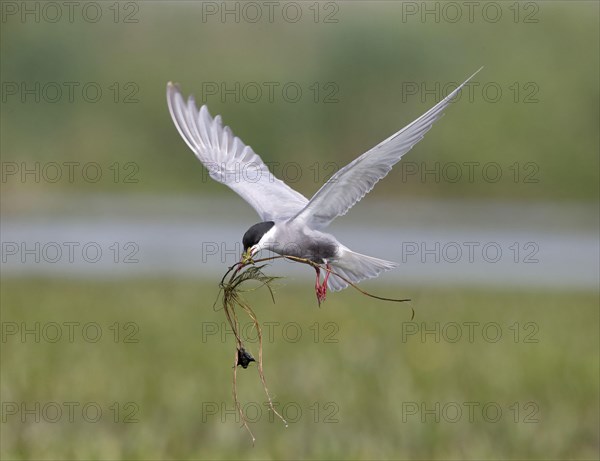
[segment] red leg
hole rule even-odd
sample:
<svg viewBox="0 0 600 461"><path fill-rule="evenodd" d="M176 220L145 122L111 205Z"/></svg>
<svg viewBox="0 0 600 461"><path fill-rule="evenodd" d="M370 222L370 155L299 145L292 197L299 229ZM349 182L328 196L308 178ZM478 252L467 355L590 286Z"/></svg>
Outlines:
<svg viewBox="0 0 600 461"><path fill-rule="evenodd" d="M320 282L320 269L317 267L315 267L316 273L315 292L320 305L320 293L321 289Z"/></svg>
<svg viewBox="0 0 600 461"><path fill-rule="evenodd" d="M326 294L328 278L329 278L330 274L331 267L329 263L326 264L327 271L325 276L323 285L325 288L325 294Z"/></svg>

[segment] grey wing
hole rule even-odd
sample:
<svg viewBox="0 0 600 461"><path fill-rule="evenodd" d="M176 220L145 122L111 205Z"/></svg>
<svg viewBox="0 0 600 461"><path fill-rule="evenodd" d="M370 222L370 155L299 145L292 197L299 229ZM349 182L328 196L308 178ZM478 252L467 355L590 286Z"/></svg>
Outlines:
<svg viewBox="0 0 600 461"><path fill-rule="evenodd" d="M170 82L167 85L167 101L171 116L180 134L190 148L207 169L211 178L228 186L252 206L263 221L277 221L289 219L305 207L308 201L305 197L275 177L257 154L232 133L229 127L223 127L220 115L212 118L205 104L198 110L192 95L186 103L177 85Z"/></svg>
<svg viewBox="0 0 600 461"><path fill-rule="evenodd" d="M368 151L338 171L319 189L306 206L292 219L297 220L314 229L321 229L327 226L337 217L344 214L370 191L380 179L384 178L405 153L421 140L436 120L442 116L443 111L462 87L478 73L480 69L426 113L402 129Z"/></svg>

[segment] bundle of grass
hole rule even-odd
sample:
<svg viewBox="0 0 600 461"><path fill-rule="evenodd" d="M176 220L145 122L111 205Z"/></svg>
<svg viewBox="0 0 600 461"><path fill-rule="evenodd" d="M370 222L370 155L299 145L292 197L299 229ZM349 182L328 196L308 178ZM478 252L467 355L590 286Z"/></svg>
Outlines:
<svg viewBox="0 0 600 461"><path fill-rule="evenodd" d="M234 334L236 342L236 350L233 371L233 392L234 402L240 416L243 425L249 433L254 445L255 439L238 398L237 387L237 369L238 365L246 369L251 362L256 362L255 358L245 349L240 332L240 327L237 312L238 308L244 311L251 319L257 332L259 350L258 355L258 371L270 408L283 422L287 426L287 422L274 407L267 386L263 368L263 358L262 331L254 311L241 295L241 293L255 290L263 286L267 287L274 303L275 299L271 283L279 277L265 275L262 270L267 264L255 265L255 262L245 256L241 262L229 268L220 283L220 291L219 296L222 301L222 306L230 326ZM253 281L259 284L247 289L243 288L242 284ZM227 281L225 279L230 272L231 275Z"/></svg>
<svg viewBox="0 0 600 461"><path fill-rule="evenodd" d="M226 316L236 340L236 352L234 357L233 378L233 396L235 405L241 418L242 424L250 434L253 444L256 440L251 430L238 398L237 387L237 369L239 365L246 369L251 362L256 362L260 379L271 410L287 427L287 423L283 417L274 407L266 382L263 366L263 354L262 331L256 315L251 307L242 297L242 293L259 289L264 286L269 290L273 303L275 300L272 283L281 277L265 275L263 268L267 266L266 262L278 259L286 259L309 265L314 268L318 268L337 276L364 295L380 300L396 302L407 302L411 299L397 299L380 297L364 291L348 280L329 268L318 264L310 260L288 255L276 256L255 260L247 253L242 256L242 260L229 268L221 280L219 296L215 304L215 309L220 298ZM237 310L243 310L251 319L257 332L258 344L258 362L245 348L241 334ZM250 282L258 282L248 288L244 287ZM411 316L414 318L414 308Z"/></svg>

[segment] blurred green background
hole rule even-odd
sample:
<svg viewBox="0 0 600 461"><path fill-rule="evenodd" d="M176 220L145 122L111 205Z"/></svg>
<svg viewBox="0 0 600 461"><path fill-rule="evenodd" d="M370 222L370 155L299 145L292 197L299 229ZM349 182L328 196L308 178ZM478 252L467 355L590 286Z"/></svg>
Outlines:
<svg viewBox="0 0 600 461"><path fill-rule="evenodd" d="M98 103L85 103L80 91L75 90L75 103L69 103L66 95L56 103L20 104L19 95L7 95L2 110L2 149L5 161L67 161L138 162L140 183L124 191L170 193L184 192L227 193L219 184L200 184L195 159L184 151L165 109L165 85L169 79L181 83L184 92L208 103L213 115L221 114L237 135L267 161L282 162L300 159L305 172L295 185L308 196L322 184L305 170L315 162L334 162L340 167L420 115L440 98L438 94L407 95L403 90L407 84L444 85L463 81L481 66L487 66L475 79L473 103L465 98L450 111L452 121L438 124L435 135L424 139L418 158L407 156L406 161L425 162L499 162L505 175L498 183L458 181L423 182L412 176L406 181L384 181L377 190L383 194L441 195L593 200L597 200L598 152L598 6L592 2L538 2L501 6L501 20L489 23L492 11L479 6L471 24L466 17L455 24L443 20L452 13L439 7L440 15L409 15L401 2L343 2L319 7L320 22L314 23L314 6L305 5L298 23L283 21L283 2L272 22L247 23L242 13L237 24L235 16L203 15L203 5L192 2L140 2L135 11L122 5L120 15L132 14L139 23L114 23L114 11L105 6L101 21L92 24L82 21L51 23L20 22L10 15L2 26L2 81L6 82L59 82L98 83L104 92ZM252 91L238 102L224 93L202 98L203 84L214 83L232 88L239 84L278 82L273 104L265 94L254 104ZM538 183L514 182L507 167L532 162L539 166ZM299 84L304 94L297 103L287 103L281 93L284 84ZM108 180L86 186L86 192L104 188L116 193L120 189ZM66 180L43 188L73 190ZM117 87L120 91L116 100L137 99L139 103L113 103ZM316 81L321 91L315 105L313 85ZM502 93L497 102L493 88L498 86ZM331 91L336 103L324 103ZM482 87L492 84L487 99ZM7 181L9 192L20 187ZM324 89L329 81L337 86Z"/></svg>
<svg viewBox="0 0 600 461"><path fill-rule="evenodd" d="M599 136L599 6L597 2L477 2L470 21L467 2L457 2L462 18L443 2L275 2L272 21L265 2L256 2L264 15L255 23L253 8L237 2L100 2L86 10L77 5L71 22L64 4L59 21L43 2L3 2L0 39L2 96L0 137L2 226L17 222L40 226L77 215L101 221L114 219L110 208L94 208L99 196L117 205L133 198L130 215L144 214L157 197L175 203L186 198L238 200L228 189L208 179L173 127L164 101L166 81L179 81L185 94L195 94L267 162L297 162L299 178L278 174L307 196L315 192L335 166L341 167L423 113L445 95L435 89L461 82L481 66L471 98L463 96L366 200L372 205L396 199L501 203L506 206L527 205L534 211L549 203L565 210L538 233L561 229L567 241L598 232ZM496 343L476 335L474 341L405 337L403 329L412 327L409 309L374 302L349 291L333 295L317 310L310 278L284 281L274 306L261 291L249 297L262 322L298 323L303 333L297 343L279 333L265 345L265 373L276 400L302 408L302 416L287 428L269 418L255 367L239 371L242 401L260 403L264 413L252 427L257 439L255 448L234 418L231 391L232 336L221 340L223 313L212 309L218 276L104 278L85 271L75 279L57 270L43 276L11 273L3 263L2 282L1 458L13 459L598 459L600 436L598 287L542 289L538 286L494 287L433 283L429 286L373 284L384 297L404 293L415 300L417 326L496 322L504 336ZM14 402L35 408L35 402L98 402L104 414L96 424L76 413L74 422L11 413ZM21 328L37 324L96 321L104 331L101 341L21 339ZM497 403L504 413L496 423L476 412L472 423L464 413L458 422L402 412L413 403L435 409L435 403ZM98 162L104 175L96 182L84 179L77 168L74 180L34 180L10 169L36 165ZM203 91L215 84L235 88L235 84L276 82L274 99L212 95ZM473 180L438 180L409 172L451 163L478 162ZM205 217L198 208L181 213L217 223L229 222L229 208ZM487 181L479 167L495 161L503 174L497 181ZM298 102L287 101L279 89L288 83L303 90ZM103 91L97 102L87 102L80 90L86 83ZM570 222L567 211L585 209L585 219ZM146 213L148 222L168 222L169 215ZM77 83L72 103L67 96L65 81ZM233 14L221 18L222 8L239 9L239 22ZM137 343L124 341L133 321ZM38 83L49 92L22 93ZM51 103L56 84L65 92ZM331 326L337 342L324 341ZM204 335L216 323L220 333ZM123 422L131 410L137 422ZM507 220L507 229L524 224ZM27 7L40 14L21 15Z"/></svg>

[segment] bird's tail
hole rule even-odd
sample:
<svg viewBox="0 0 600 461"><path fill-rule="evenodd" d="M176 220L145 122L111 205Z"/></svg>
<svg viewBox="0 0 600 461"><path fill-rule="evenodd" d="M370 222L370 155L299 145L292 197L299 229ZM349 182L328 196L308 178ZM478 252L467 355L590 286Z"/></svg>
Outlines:
<svg viewBox="0 0 600 461"><path fill-rule="evenodd" d="M354 252L344 247L341 257L336 260L331 262L332 270L353 283L357 283L363 280L376 277L383 272L399 267L397 263L384 260L372 257ZM328 289L332 291L338 291L345 288L349 285L340 278L332 274L328 280Z"/></svg>

